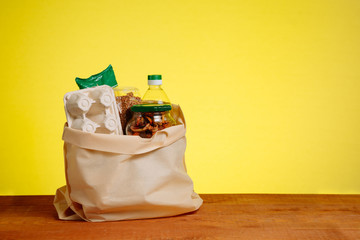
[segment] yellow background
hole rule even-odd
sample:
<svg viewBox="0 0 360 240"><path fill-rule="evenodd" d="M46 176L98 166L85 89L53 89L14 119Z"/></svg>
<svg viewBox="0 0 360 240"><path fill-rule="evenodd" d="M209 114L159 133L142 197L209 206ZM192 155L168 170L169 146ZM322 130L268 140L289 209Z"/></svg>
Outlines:
<svg viewBox="0 0 360 240"><path fill-rule="evenodd" d="M360 2L356 0L336 1L321 0L291 1L231 1L227 0L207 1L67 1L6 1L2 6L0 18L1 30L1 143L0 194L54 194L56 189L65 183L61 135L65 117L62 98L66 92L76 90L75 77L87 77L101 71L112 63L119 85L137 86L144 93L147 86L147 74L163 74L163 86L172 101L181 105L187 120L188 145L186 155L188 171L194 182L195 190L200 193L360 193Z"/></svg>

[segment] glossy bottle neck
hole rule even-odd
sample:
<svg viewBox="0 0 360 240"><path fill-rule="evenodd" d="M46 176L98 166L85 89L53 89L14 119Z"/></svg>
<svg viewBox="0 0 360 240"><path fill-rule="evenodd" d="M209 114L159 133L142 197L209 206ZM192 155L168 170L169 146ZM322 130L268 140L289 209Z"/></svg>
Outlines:
<svg viewBox="0 0 360 240"><path fill-rule="evenodd" d="M161 90L161 88L162 90L161 85L149 85L149 89L152 90Z"/></svg>

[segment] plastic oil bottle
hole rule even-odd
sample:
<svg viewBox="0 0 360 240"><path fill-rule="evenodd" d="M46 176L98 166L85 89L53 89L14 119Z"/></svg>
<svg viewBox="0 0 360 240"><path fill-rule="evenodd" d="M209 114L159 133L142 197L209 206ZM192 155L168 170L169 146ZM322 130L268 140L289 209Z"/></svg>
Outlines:
<svg viewBox="0 0 360 240"><path fill-rule="evenodd" d="M143 103L162 104L171 104L171 103L168 97L165 92L162 88L162 76L160 75L148 75L148 83L149 87L147 91L145 93L142 99Z"/></svg>

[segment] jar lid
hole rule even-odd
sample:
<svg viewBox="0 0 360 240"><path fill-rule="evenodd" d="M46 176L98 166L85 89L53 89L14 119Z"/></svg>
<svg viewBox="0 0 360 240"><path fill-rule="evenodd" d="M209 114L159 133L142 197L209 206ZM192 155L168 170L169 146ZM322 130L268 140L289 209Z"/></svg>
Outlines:
<svg viewBox="0 0 360 240"><path fill-rule="evenodd" d="M132 106L131 109L134 112L159 112L168 111L172 109L171 105L165 104L137 104Z"/></svg>

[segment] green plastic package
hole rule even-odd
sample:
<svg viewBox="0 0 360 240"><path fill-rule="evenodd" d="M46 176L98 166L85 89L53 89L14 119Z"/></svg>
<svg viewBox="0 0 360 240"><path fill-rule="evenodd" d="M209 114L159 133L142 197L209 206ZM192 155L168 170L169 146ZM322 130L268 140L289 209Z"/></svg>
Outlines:
<svg viewBox="0 0 360 240"><path fill-rule="evenodd" d="M85 79L79 78L77 77L75 80L80 89L95 87L95 86L108 85L111 87L115 87L118 85L115 76L111 63L106 69L99 73L91 76L91 77Z"/></svg>

